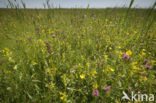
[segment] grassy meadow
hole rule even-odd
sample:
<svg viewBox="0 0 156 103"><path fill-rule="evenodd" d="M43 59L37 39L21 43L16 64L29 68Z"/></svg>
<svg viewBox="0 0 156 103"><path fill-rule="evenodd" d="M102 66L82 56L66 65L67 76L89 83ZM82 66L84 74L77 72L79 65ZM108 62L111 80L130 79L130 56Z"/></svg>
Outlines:
<svg viewBox="0 0 156 103"><path fill-rule="evenodd" d="M131 91L138 94L138 92L144 94L156 94L156 72L155 61L156 55L156 10L152 9L125 9L115 8L113 9L49 9L45 10L37 9L0 9L0 103L129 103L133 103L133 101L122 100L123 92L124 91L129 95L131 95ZM140 101L134 103L144 103L144 101Z"/></svg>

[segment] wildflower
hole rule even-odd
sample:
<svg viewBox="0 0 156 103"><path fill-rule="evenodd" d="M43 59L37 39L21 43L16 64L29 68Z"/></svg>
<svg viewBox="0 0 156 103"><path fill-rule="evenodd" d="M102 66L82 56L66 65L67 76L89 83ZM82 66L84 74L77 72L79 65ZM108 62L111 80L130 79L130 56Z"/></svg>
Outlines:
<svg viewBox="0 0 156 103"><path fill-rule="evenodd" d="M151 60L145 60L145 64L148 64L150 61Z"/></svg>
<svg viewBox="0 0 156 103"><path fill-rule="evenodd" d="M49 86L49 84L45 84L45 87L48 88Z"/></svg>
<svg viewBox="0 0 156 103"><path fill-rule="evenodd" d="M148 80L147 79L147 77L144 77L144 81Z"/></svg>
<svg viewBox="0 0 156 103"><path fill-rule="evenodd" d="M80 77L82 79L86 78L85 77L85 74L81 74Z"/></svg>
<svg viewBox="0 0 156 103"><path fill-rule="evenodd" d="M110 90L110 86L106 86L108 87L104 87L104 91L109 92Z"/></svg>
<svg viewBox="0 0 156 103"><path fill-rule="evenodd" d="M88 69L90 66L90 62L87 62L86 64Z"/></svg>
<svg viewBox="0 0 156 103"><path fill-rule="evenodd" d="M105 53L104 58L108 58L108 57Z"/></svg>
<svg viewBox="0 0 156 103"><path fill-rule="evenodd" d="M143 74L142 72L142 76L146 77L147 75L145 71Z"/></svg>
<svg viewBox="0 0 156 103"><path fill-rule="evenodd" d="M142 56L145 56L147 54L143 52L142 51Z"/></svg>
<svg viewBox="0 0 156 103"><path fill-rule="evenodd" d="M47 41L46 45L48 52L51 53L52 51L51 46Z"/></svg>
<svg viewBox="0 0 156 103"><path fill-rule="evenodd" d="M132 54L131 50L127 50L129 51L126 51L126 55L132 55Z"/></svg>
<svg viewBox="0 0 156 103"><path fill-rule="evenodd" d="M141 50L144 52L147 50L143 49Z"/></svg>
<svg viewBox="0 0 156 103"><path fill-rule="evenodd" d="M109 68L110 70L110 71L114 72L115 70L113 68Z"/></svg>
<svg viewBox="0 0 156 103"><path fill-rule="evenodd" d="M31 62L32 65L36 65L37 63L34 61Z"/></svg>
<svg viewBox="0 0 156 103"><path fill-rule="evenodd" d="M138 31L134 31L134 34L138 33L136 32Z"/></svg>
<svg viewBox="0 0 156 103"><path fill-rule="evenodd" d="M118 46L119 49L121 49L121 46Z"/></svg>
<svg viewBox="0 0 156 103"><path fill-rule="evenodd" d="M135 65L133 65L133 69L137 70L141 69Z"/></svg>
<svg viewBox="0 0 156 103"><path fill-rule="evenodd" d="M9 57L8 61L9 59L9 63L10 62L14 63L15 62L12 57Z"/></svg>
<svg viewBox="0 0 156 103"><path fill-rule="evenodd" d="M13 89L11 87L7 87L7 90L10 91Z"/></svg>
<svg viewBox="0 0 156 103"><path fill-rule="evenodd" d="M89 30L92 31L92 30L91 26Z"/></svg>
<svg viewBox="0 0 156 103"><path fill-rule="evenodd" d="M130 58L130 56L124 53L123 58L126 59L126 60Z"/></svg>
<svg viewBox="0 0 156 103"><path fill-rule="evenodd" d="M99 42L99 39L96 39L97 42Z"/></svg>
<svg viewBox="0 0 156 103"><path fill-rule="evenodd" d="M49 82L49 87L50 89L54 88L55 84L51 82L50 84Z"/></svg>
<svg viewBox="0 0 156 103"><path fill-rule="evenodd" d="M93 78L94 76L95 78L96 73L97 74L96 70L93 70L91 74Z"/></svg>
<svg viewBox="0 0 156 103"><path fill-rule="evenodd" d="M59 98L62 100L65 98L62 96Z"/></svg>
<svg viewBox="0 0 156 103"><path fill-rule="evenodd" d="M98 84L96 82L94 85L93 83L93 88L96 89L98 88Z"/></svg>
<svg viewBox="0 0 156 103"><path fill-rule="evenodd" d="M12 55L12 51L11 53L10 49L6 48L3 50L2 51L4 54L4 56L11 56Z"/></svg>
<svg viewBox="0 0 156 103"><path fill-rule="evenodd" d="M99 96L99 92L96 88L96 90L93 90L92 93L93 96Z"/></svg>
<svg viewBox="0 0 156 103"><path fill-rule="evenodd" d="M44 41L41 39L39 39L38 42L41 47L45 47L46 46Z"/></svg>
<svg viewBox="0 0 156 103"><path fill-rule="evenodd" d="M111 24L108 26L113 27L114 27L114 24Z"/></svg>
<svg viewBox="0 0 156 103"><path fill-rule="evenodd" d="M71 73L75 73L76 71L77 70L72 70Z"/></svg>
<svg viewBox="0 0 156 103"><path fill-rule="evenodd" d="M31 37L29 37L25 38L29 41L31 40Z"/></svg>
<svg viewBox="0 0 156 103"><path fill-rule="evenodd" d="M16 70L17 70L18 65L15 65L13 69Z"/></svg>
<svg viewBox="0 0 156 103"><path fill-rule="evenodd" d="M65 91L64 93L60 92L59 95L60 93L60 99L64 101L66 101L66 97L67 98Z"/></svg>
<svg viewBox="0 0 156 103"><path fill-rule="evenodd" d="M57 37L53 34L52 37L53 38Z"/></svg>
<svg viewBox="0 0 156 103"><path fill-rule="evenodd" d="M152 66L151 66L147 64L145 66L146 69L152 69Z"/></svg>
<svg viewBox="0 0 156 103"><path fill-rule="evenodd" d="M45 74L49 74L50 76L51 72L50 68L47 68L45 72L47 73Z"/></svg>

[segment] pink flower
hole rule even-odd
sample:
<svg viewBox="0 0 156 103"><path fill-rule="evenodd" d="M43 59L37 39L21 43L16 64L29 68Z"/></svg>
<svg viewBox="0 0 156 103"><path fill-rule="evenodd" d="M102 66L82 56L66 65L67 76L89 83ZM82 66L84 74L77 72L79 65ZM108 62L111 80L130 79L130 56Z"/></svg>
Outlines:
<svg viewBox="0 0 156 103"><path fill-rule="evenodd" d="M27 37L26 39L30 41L31 39L31 37Z"/></svg>
<svg viewBox="0 0 156 103"><path fill-rule="evenodd" d="M109 92L110 90L110 86L106 86L108 87L104 87L104 91Z"/></svg>
<svg viewBox="0 0 156 103"><path fill-rule="evenodd" d="M146 77L148 75L146 73L142 73L142 76Z"/></svg>
<svg viewBox="0 0 156 103"><path fill-rule="evenodd" d="M52 37L53 38L57 37L53 34Z"/></svg>
<svg viewBox="0 0 156 103"><path fill-rule="evenodd" d="M114 27L114 24L111 24L108 26L113 27Z"/></svg>
<svg viewBox="0 0 156 103"><path fill-rule="evenodd" d="M93 90L92 93L93 96L99 96L99 92L96 88L96 90Z"/></svg>
<svg viewBox="0 0 156 103"><path fill-rule="evenodd" d="M145 66L146 69L152 69L152 66L151 66L147 64Z"/></svg>
<svg viewBox="0 0 156 103"><path fill-rule="evenodd" d="M71 73L75 73L76 71L77 70L72 70Z"/></svg>
<svg viewBox="0 0 156 103"><path fill-rule="evenodd" d="M123 58L127 60L131 57L130 56L124 53Z"/></svg>
<svg viewBox="0 0 156 103"><path fill-rule="evenodd" d="M148 64L150 61L151 60L145 60L145 64Z"/></svg>

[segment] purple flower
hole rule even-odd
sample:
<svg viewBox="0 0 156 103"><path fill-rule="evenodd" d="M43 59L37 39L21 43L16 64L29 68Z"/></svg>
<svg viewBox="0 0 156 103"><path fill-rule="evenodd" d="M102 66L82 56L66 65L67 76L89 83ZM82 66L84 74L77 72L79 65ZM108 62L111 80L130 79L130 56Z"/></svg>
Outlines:
<svg viewBox="0 0 156 103"><path fill-rule="evenodd" d="M130 58L130 56L124 53L123 58L126 59L126 60Z"/></svg>
<svg viewBox="0 0 156 103"><path fill-rule="evenodd" d="M76 71L77 70L72 70L71 73L75 73Z"/></svg>
<svg viewBox="0 0 156 103"><path fill-rule="evenodd" d="M58 34L62 34L64 32L60 30L59 29Z"/></svg>
<svg viewBox="0 0 156 103"><path fill-rule="evenodd" d="M93 96L99 96L99 92L96 88L96 90L93 90L92 93Z"/></svg>
<svg viewBox="0 0 156 103"><path fill-rule="evenodd" d="M92 28L90 28L90 31L92 31Z"/></svg>
<svg viewBox="0 0 156 103"><path fill-rule="evenodd" d="M0 49L0 54L2 52Z"/></svg>
<svg viewBox="0 0 156 103"><path fill-rule="evenodd" d="M108 26L113 27L114 27L114 24L111 24Z"/></svg>
<svg viewBox="0 0 156 103"><path fill-rule="evenodd" d="M57 37L53 34L52 37L53 38Z"/></svg>
<svg viewBox="0 0 156 103"><path fill-rule="evenodd" d="M99 42L99 39L96 39L97 42Z"/></svg>
<svg viewBox="0 0 156 103"><path fill-rule="evenodd" d="M151 66L147 64L145 66L146 69L152 69L152 66Z"/></svg>
<svg viewBox="0 0 156 103"><path fill-rule="evenodd" d="M30 41L31 39L31 37L27 37L26 39Z"/></svg>
<svg viewBox="0 0 156 103"><path fill-rule="evenodd" d="M148 64L150 61L151 60L145 60L145 64Z"/></svg>
<svg viewBox="0 0 156 103"><path fill-rule="evenodd" d="M106 86L108 87L104 87L104 91L109 92L110 90L110 86Z"/></svg>
<svg viewBox="0 0 156 103"><path fill-rule="evenodd" d="M142 73L142 76L146 77L148 75L146 73Z"/></svg>

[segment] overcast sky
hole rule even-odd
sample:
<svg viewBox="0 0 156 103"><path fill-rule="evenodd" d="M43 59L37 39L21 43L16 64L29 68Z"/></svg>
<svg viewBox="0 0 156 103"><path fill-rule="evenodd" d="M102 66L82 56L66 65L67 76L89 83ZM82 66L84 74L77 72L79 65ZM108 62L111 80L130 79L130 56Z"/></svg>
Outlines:
<svg viewBox="0 0 156 103"><path fill-rule="evenodd" d="M99 8L116 7L128 7L128 4L129 6L131 0L50 0L50 4L53 4L54 7L59 7L60 4L60 7L65 8L86 8L89 3L91 9L92 8ZM43 4L46 3L46 0L23 0L25 3L26 4L26 8L44 8ZM156 0L134 0L134 2L133 7L142 8L148 8L152 6L156 1ZM6 8L8 4L8 0L0 0L0 8ZM16 2L20 3L21 0L16 0ZM9 1L13 1L15 0L11 0Z"/></svg>

